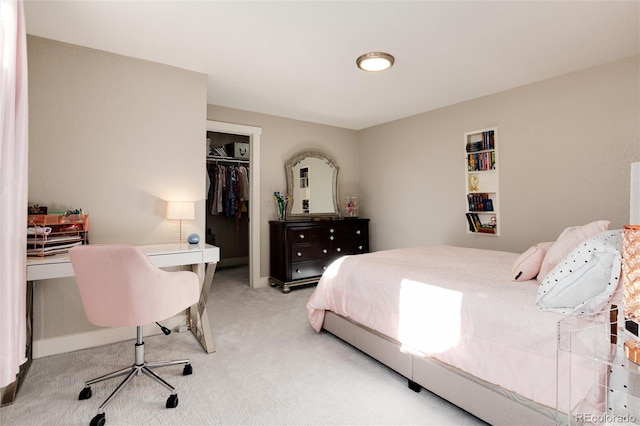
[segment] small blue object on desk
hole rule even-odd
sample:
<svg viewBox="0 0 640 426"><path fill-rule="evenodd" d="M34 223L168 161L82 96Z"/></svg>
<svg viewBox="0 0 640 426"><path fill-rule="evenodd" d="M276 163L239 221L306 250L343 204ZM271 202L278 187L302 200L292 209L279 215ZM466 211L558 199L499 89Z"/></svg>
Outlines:
<svg viewBox="0 0 640 426"><path fill-rule="evenodd" d="M189 235L187 239L188 243L193 244L197 244L200 242L200 238L198 234L194 233L193 233Z"/></svg>

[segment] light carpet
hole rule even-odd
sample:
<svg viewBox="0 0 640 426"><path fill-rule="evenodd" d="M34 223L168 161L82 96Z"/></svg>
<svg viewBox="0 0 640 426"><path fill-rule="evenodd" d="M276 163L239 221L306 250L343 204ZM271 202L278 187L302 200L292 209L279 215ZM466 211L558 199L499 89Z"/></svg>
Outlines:
<svg viewBox="0 0 640 426"><path fill-rule="evenodd" d="M145 338L147 361L191 358L194 374L182 377L180 365L155 370L178 390L179 404L175 409L165 409L168 391L143 376L138 377L106 407L106 425L293 425L392 424L471 425L483 422L425 390L415 393L408 388L406 379L327 332L315 333L308 324L305 304L314 287L295 289L285 295L275 288L249 289L247 267L221 269L216 272L207 308L213 330L216 353L207 355L189 331ZM130 341L34 360L15 403L0 409L0 425L87 425L97 412L97 408L118 383L117 379L94 385L92 399L81 401L77 398L85 380L125 366L133 359L133 335Z"/></svg>

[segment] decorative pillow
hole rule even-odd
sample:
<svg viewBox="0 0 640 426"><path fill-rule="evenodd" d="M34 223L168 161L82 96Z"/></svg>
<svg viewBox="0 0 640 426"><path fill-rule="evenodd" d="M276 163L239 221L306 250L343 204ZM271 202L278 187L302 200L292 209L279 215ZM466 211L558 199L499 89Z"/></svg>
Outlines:
<svg viewBox="0 0 640 426"><path fill-rule="evenodd" d="M610 222L602 220L597 221L578 227L571 227L564 230L553 245L549 249L543 261L538 274L538 282L541 282L552 269L575 248L579 246L582 242L607 230Z"/></svg>
<svg viewBox="0 0 640 426"><path fill-rule="evenodd" d="M512 270L511 277L513 281L524 281L532 279L537 276L546 253L553 244L553 242L544 242L542 243L535 244L521 254L515 262Z"/></svg>
<svg viewBox="0 0 640 426"><path fill-rule="evenodd" d="M582 243L552 269L550 273L545 277L537 293L537 304L539 308L567 314L576 313L583 314L594 313L602 309L611 299L616 291L619 282L622 246L622 230L604 232Z"/></svg>
<svg viewBox="0 0 640 426"><path fill-rule="evenodd" d="M560 239L564 238L567 234L575 230L580 228L580 226L572 226L564 229L557 239L557 240Z"/></svg>

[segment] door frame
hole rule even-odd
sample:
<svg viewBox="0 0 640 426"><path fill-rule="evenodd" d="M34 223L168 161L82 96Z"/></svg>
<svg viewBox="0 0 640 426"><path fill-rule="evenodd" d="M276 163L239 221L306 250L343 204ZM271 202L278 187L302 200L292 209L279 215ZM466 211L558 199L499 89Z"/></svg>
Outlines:
<svg viewBox="0 0 640 426"><path fill-rule="evenodd" d="M260 140L262 129L258 127L229 123L211 120L207 120L206 126L206 130L221 133L243 135L249 137L249 177L250 191L249 214L249 269L250 275L249 279L251 288L261 287L260 266L260 167Z"/></svg>

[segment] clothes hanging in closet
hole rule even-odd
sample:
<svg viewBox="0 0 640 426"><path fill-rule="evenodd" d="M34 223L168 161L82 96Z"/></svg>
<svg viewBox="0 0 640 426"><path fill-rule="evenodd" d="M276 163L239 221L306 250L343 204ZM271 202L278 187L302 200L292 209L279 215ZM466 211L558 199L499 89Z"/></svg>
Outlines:
<svg viewBox="0 0 640 426"><path fill-rule="evenodd" d="M248 169L243 165L229 165L216 164L208 166L209 178L211 183L209 192L210 206L210 213L214 215L222 214L230 218L240 218L242 214L248 212L247 204L249 199L249 184Z"/></svg>

